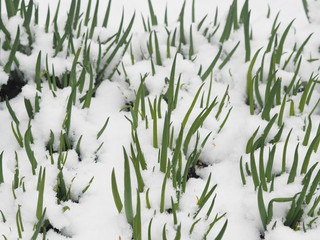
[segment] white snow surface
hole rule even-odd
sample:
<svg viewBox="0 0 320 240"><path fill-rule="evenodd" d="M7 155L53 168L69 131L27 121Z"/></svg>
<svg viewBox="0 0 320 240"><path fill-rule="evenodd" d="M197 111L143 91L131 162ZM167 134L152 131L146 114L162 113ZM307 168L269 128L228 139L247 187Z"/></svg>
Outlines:
<svg viewBox="0 0 320 240"><path fill-rule="evenodd" d="M113 2L108 30L97 28L95 34L101 38L117 31L123 6L125 13L125 25L135 10L137 16L133 30L133 54L137 56L135 64L131 64L130 53L125 54L123 61L131 85L126 84L123 74L103 81L92 101L89 109L83 109L79 101L72 109L70 136L75 143L82 136L80 162L74 149L69 151L63 172L67 186L71 186L71 200L57 204L55 190L58 171L56 166L51 164L46 146L50 136L50 131L54 132L56 148L66 112L66 106L71 88L59 89L54 97L48 86L44 82L41 94L40 111L31 122L34 139L32 147L39 166L46 167L44 202L47 217L58 232L51 229L47 234L47 239L57 240L64 239L87 240L114 239L131 240L132 230L126 219L124 212L118 213L114 203L111 187L111 173L114 168L121 199L124 191L123 182L123 147L130 151L131 138L130 113L120 110L129 102L135 100L135 94L140 84L140 75L151 72L150 60L138 59L141 51L147 53L146 42L149 36L143 30L140 14L148 15L147 0L118 0ZM213 74L211 101L215 98L220 102L228 85L228 98L219 118L215 119L216 106L199 131L202 140L211 131L209 139L199 158L208 166L197 170L198 178L191 178L187 184L187 191L182 195L177 219L181 223L183 240L200 240L207 229L208 223L202 218L191 235L188 231L195 220L191 216L196 210L197 202L211 172L211 186L217 184L216 197L211 222L216 214L226 214L212 229L207 239L214 239L227 218L228 224L223 240L257 240L264 231L259 214L257 195L251 177L246 175L247 185L242 184L239 167L239 158L243 156L243 163L250 162L250 156L245 153L246 144L259 125L258 137L268 123L261 119L261 112L251 116L246 102L246 79L249 62L244 63L245 53L242 25L224 44L224 50L230 52L239 40L240 44L231 61L221 70L217 69L224 59L219 59ZM16 213L19 205L24 225L23 239L30 239L33 233L33 227L37 220L35 214L38 194L36 187L38 179L32 173L26 152L18 144L11 130L12 119L4 102L0 102L0 149L3 153L3 173L5 181L0 186L0 209L6 217L6 223L0 218L0 235L4 235L9 239L17 239ZM259 48L267 45L274 19L279 11L280 26L278 32L282 33L290 22L295 19L285 43L283 61L288 58L295 44L299 47L311 32L312 37L304 49L299 77L306 82L312 72L318 75L319 61L307 62L308 58L319 58L320 18L317 13L320 5L319 1L310 1L310 23L306 17L301 1L275 0L250 1L252 34L251 49L252 56ZM195 62L177 55L176 80L181 73L181 85L178 104L172 115L172 124L175 128L175 138L178 134L181 123L197 91L203 82L198 75L200 65L206 70L218 50L223 23L232 0L196 0L196 21L208 14L207 19L214 19L215 9L219 8L219 18L222 25L210 43L194 29L194 48ZM142 214L142 239L147 239L149 221L153 217L152 230L153 240L162 239L162 227L167 223L167 239L174 239L176 227L170 214L160 212L159 208L164 174L159 171L158 152L152 145L152 127L146 130L144 121L140 121L138 129L140 141L148 167L142 174L146 189L140 194ZM294 183L287 184L296 145L303 140L305 120L320 97L320 90L318 84L308 106L301 114L296 103L296 116L289 116L289 101L285 107L283 135L277 144L273 169L274 174L281 171L282 152L287 135L293 128L287 151L287 172L274 180L274 192L264 192L264 200L266 204L275 197L290 197L302 190L302 176L298 176ZM29 80L19 95L9 101L20 122L20 131L24 134L28 128L28 117L24 104L24 98L31 99L32 105L37 92L33 81L35 64L39 50L45 55L53 56L52 39L46 35L40 23L32 55L17 55L20 65ZM273 219L263 237L268 240L320 240L320 222L316 220L305 232L301 229L296 231L282 224L291 204L275 203ZM145 83L151 100L168 90L164 77L169 77L173 59L163 58L163 66L155 66L156 74L147 76ZM183 0L169 1L154 0L153 4L159 22L162 22L166 4L168 8L169 29L174 29ZM56 76L71 68L72 61L61 54L54 58L49 56L49 65L54 64ZM27 191L23 192L20 186L15 192L15 199L11 188L16 167L15 151L19 158L19 170ZM167 34L163 24L156 27L161 53L165 57ZM54 8L58 1L37 0L40 11L40 22L44 23L48 4ZM294 73L294 66L289 64L286 69L277 73L282 79L282 83L288 85ZM165 209L171 208L171 197L175 200L175 190L168 180L165 199ZM310 139L315 137L320 120L319 106L312 116L313 126ZM64 23L71 0L61 0L60 22ZM190 128L192 122L200 112L200 96L195 107L185 128ZM191 0L186 3L185 26L191 23ZM11 19L7 26L14 36L19 19ZM107 1L100 1L102 6L99 10L99 24L103 19ZM8 76L0 65L0 84L6 84ZM96 136L108 117L110 122L99 140ZM222 132L217 132L231 106L232 110ZM268 140L272 139L280 129L274 124L268 136ZM134 169L131 164L132 189L137 187ZM319 151L311 156L310 166L319 161ZM160 144L163 124L163 117L157 124ZM302 160L308 148L300 144L299 155ZM92 44L92 60L98 55L98 45ZM149 188L151 210L146 207L146 192ZM210 83L207 79L203 87L206 99ZM81 193L93 176L93 182L86 192ZM132 190L134 213L136 204L136 192ZM166 104L163 100L161 115L165 116ZM280 111L277 107L271 110L271 116ZM244 1L237 1L240 11ZM265 155L272 144L267 144L265 148ZM265 62L270 62L270 56L265 55ZM257 62L261 63L262 55L258 55ZM82 1L82 11L86 6L86 1ZM103 143L101 149L95 154L95 150ZM201 211L203 217L209 206ZM270 18L266 18L270 6ZM4 55L0 57L5 60L9 57ZM21 41L27 36L23 32ZM260 152L255 152L257 160ZM58 154L53 155L57 162ZM272 229L275 220L278 224ZM194 138L190 145L196 144ZM149 126L153 125L150 117ZM188 28L185 36L189 36ZM256 63L254 71L259 67Z"/></svg>

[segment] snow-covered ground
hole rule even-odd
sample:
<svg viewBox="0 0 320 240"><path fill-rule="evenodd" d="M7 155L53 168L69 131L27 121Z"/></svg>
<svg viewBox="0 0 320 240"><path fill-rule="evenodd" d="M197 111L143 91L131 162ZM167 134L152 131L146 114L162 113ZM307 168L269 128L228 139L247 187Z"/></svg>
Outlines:
<svg viewBox="0 0 320 240"><path fill-rule="evenodd" d="M97 24L91 37L86 37L90 31L97 1L92 1L88 26L84 26L88 0L81 0L80 12L84 13L73 30L73 40L61 40L66 30L65 23L70 15L71 0L61 0L57 26L52 24L58 1L36 0L34 6L39 6L39 24L35 25L33 15L29 30L20 14L8 18L5 1L1 1L2 22L12 37L8 42L0 23L0 81L1 87L0 120L0 150L3 154L0 159L0 235L5 239L95 239L154 239L205 239L242 240L266 239L271 240L318 240L320 235L319 183L320 179L318 146L320 139L319 75L320 18L318 14L320 3L314 0L308 0L308 19L302 1L272 0L248 1L248 11L243 7L246 1L237 1L196 0L193 15L192 0L186 1L183 23L184 28L181 33L181 11L184 1L151 1L158 24L152 26L148 0L113 0L107 27L102 27L108 2L102 0L97 10ZM17 77L13 75L15 68L22 72L25 84L18 95L5 102L4 86ZM11 71L6 71L19 25L19 46L11 65ZM125 34L134 13L133 27L113 59L108 62L117 45ZM250 114L248 91L248 81L252 81L254 108ZM123 207L119 213L115 203L115 180ZM221 40L229 17L233 26L227 39ZM54 75L59 83L65 78L66 85L54 89L52 80ZM50 10L50 21L48 33L45 29L48 5ZM248 40L244 34L245 22L249 10ZM31 51L21 49L30 43L30 31L32 38ZM217 55L217 61L213 69L205 74ZM275 35L269 52L267 50L273 31ZM122 30L118 31L123 10L124 18ZM236 17L230 18L230 9L237 10ZM119 39L112 45L113 35L118 32ZM247 39L250 45L250 56L247 61ZM179 138L183 128L182 146L179 147ZM248 142L257 129L252 146ZM192 133L190 143L186 145L188 133ZM264 116L270 102L269 117ZM150 25L145 32L143 20ZM293 78L294 82L291 90L287 91ZM55 45L63 41L61 50ZM98 75L105 64L107 70ZM258 99L258 91L261 95L262 107ZM279 114L271 126L274 114ZM111 45L110 52L102 54ZM157 140L155 145L155 119ZM32 107L28 111L28 99ZM303 45L312 32L311 38Z"/></svg>

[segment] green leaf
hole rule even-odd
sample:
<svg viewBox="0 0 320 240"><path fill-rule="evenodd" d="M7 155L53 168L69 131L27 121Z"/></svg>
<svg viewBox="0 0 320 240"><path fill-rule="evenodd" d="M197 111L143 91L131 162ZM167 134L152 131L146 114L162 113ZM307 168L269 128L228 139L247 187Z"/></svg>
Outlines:
<svg viewBox="0 0 320 240"><path fill-rule="evenodd" d="M148 0L149 11L150 13L151 22L152 26L154 26L158 25L157 18L154 11L153 7L152 2L151 0Z"/></svg>
<svg viewBox="0 0 320 240"><path fill-rule="evenodd" d="M238 42L235 46L225 58L221 64L219 65L219 69L221 70L231 58L234 53L238 47L240 43L240 41L238 41Z"/></svg>
<svg viewBox="0 0 320 240"><path fill-rule="evenodd" d="M105 27L107 27L110 14L112 0L109 0L105 15L102 26Z"/></svg>
<svg viewBox="0 0 320 240"><path fill-rule="evenodd" d="M108 124L110 117L108 117L103 126L100 130L97 135L97 139L99 139L105 130Z"/></svg>
<svg viewBox="0 0 320 240"><path fill-rule="evenodd" d="M303 164L302 165L300 174L303 174L307 172L308 166L310 161L311 155L315 146L319 140L320 139L320 135L317 135L313 140L310 145L304 158Z"/></svg>
<svg viewBox="0 0 320 240"><path fill-rule="evenodd" d="M37 61L36 60L35 75L36 89L41 92L41 50L38 54Z"/></svg>
<svg viewBox="0 0 320 240"><path fill-rule="evenodd" d="M133 223L133 218L132 199L131 185L130 168L128 156L124 147L123 146L124 160L124 207L127 220L127 221L132 227Z"/></svg>
<svg viewBox="0 0 320 240"><path fill-rule="evenodd" d="M182 44L186 44L186 42L184 30L184 15L186 2L185 0L183 4L180 12L178 22L179 20L180 26L180 43Z"/></svg>
<svg viewBox="0 0 320 240"><path fill-rule="evenodd" d="M160 51L158 39L156 32L157 31L154 31L155 45L156 62L157 65L161 66L162 64L161 56Z"/></svg>
<svg viewBox="0 0 320 240"><path fill-rule="evenodd" d="M218 133L220 133L224 126L227 121L228 118L233 108L234 107L231 107L228 112L226 116L221 124L219 128Z"/></svg>
<svg viewBox="0 0 320 240"><path fill-rule="evenodd" d="M244 185L246 185L246 183L243 167L243 162L242 164L243 160L241 155L240 162L240 171L242 183Z"/></svg>
<svg viewBox="0 0 320 240"><path fill-rule="evenodd" d="M37 206L36 215L39 221L41 219L43 212L43 206L44 192L45 182L46 172L46 168L42 171L41 172L42 168L40 168L39 176L38 187L39 185L38 193L38 197Z"/></svg>
<svg viewBox="0 0 320 240"><path fill-rule="evenodd" d="M276 93L278 92L281 87L281 81L282 80L278 79L272 88L272 89L268 97L261 115L262 119L269 121L270 119L270 111L273 106Z"/></svg>
<svg viewBox="0 0 320 240"><path fill-rule="evenodd" d="M162 185L161 192L160 210L160 213L163 213L164 211L165 198L166 188L167 179L168 179L170 175L171 165L170 167L170 162L168 162L167 170L165 175L164 178Z"/></svg>
<svg viewBox="0 0 320 240"><path fill-rule="evenodd" d="M217 54L205 72L201 77L202 81L205 81L206 79L212 71L220 57L222 51L222 47L221 45Z"/></svg>
<svg viewBox="0 0 320 240"><path fill-rule="evenodd" d="M244 18L245 18L244 25L244 31L245 49L246 54L245 57L245 62L251 61L250 60L251 55L250 38L250 32L249 34L250 28L250 19L251 11L249 11ZM248 2L247 0L245 4L248 4ZM246 11L248 11L247 9Z"/></svg>
<svg viewBox="0 0 320 240"><path fill-rule="evenodd" d="M3 155L4 151L2 151L0 155L0 186L3 182L4 184L3 169ZM3 214L2 212L2 216L3 218Z"/></svg>
<svg viewBox="0 0 320 240"><path fill-rule="evenodd" d="M138 190L137 192L137 197L136 210L136 214L134 218L133 225L133 235L135 240L141 240L142 238L141 220L141 209L140 196Z"/></svg>
<svg viewBox="0 0 320 240"><path fill-rule="evenodd" d="M189 108L182 122L182 126L185 127L191 113L195 105L201 91L203 87L203 84L202 84L197 91Z"/></svg>
<svg viewBox="0 0 320 240"><path fill-rule="evenodd" d="M299 143L298 143L295 150L294 156L294 160L289 174L287 184L295 182L294 181L296 176L298 163L299 154L298 149L299 151Z"/></svg>
<svg viewBox="0 0 320 240"><path fill-rule="evenodd" d="M255 131L248 141L246 147L246 152L247 154L251 152L253 150L253 146L254 140L259 130L260 126L255 130Z"/></svg>
<svg viewBox="0 0 320 240"><path fill-rule="evenodd" d="M311 131L312 127L312 121L310 115L308 117L308 126L305 132L305 134L302 145L305 146L307 146L309 141Z"/></svg>
<svg viewBox="0 0 320 240"><path fill-rule="evenodd" d="M90 17L91 4L92 0L89 0L87 5L85 18L84 23L85 26L88 26L89 21Z"/></svg>
<svg viewBox="0 0 320 240"><path fill-rule="evenodd" d="M320 170L318 170L317 174L313 180L308 194L306 196L306 200L305 198L306 204L309 204L314 194L317 189L318 185L320 181Z"/></svg>
<svg viewBox="0 0 320 240"><path fill-rule="evenodd" d="M276 149L276 145L274 145L272 149L269 153L269 156L266 169L266 174L267 182L271 182L272 178L272 173L274 158L275 153Z"/></svg>
<svg viewBox="0 0 320 240"><path fill-rule="evenodd" d="M278 47L276 51L275 60L276 63L279 64L281 59L282 54L285 40L290 29L292 25L295 20L292 20L287 27L284 32L282 36L278 45Z"/></svg>
<svg viewBox="0 0 320 240"><path fill-rule="evenodd" d="M258 207L260 215L261 220L264 228L266 231L266 227L268 223L268 217L263 197L262 189L261 184L258 189Z"/></svg>
<svg viewBox="0 0 320 240"><path fill-rule="evenodd" d="M313 34L314 33L311 33L302 44L298 50L297 51L293 61L295 62L293 63L296 63L300 57L301 54L305 46L310 39ZM301 0L304 2L306 2L306 0Z"/></svg>
<svg viewBox="0 0 320 240"><path fill-rule="evenodd" d="M268 134L270 131L275 122L276 118L277 118L278 114L275 114L271 120L269 122L265 128L261 137L254 143L253 147L255 150L262 146L265 142L266 137L267 139Z"/></svg>
<svg viewBox="0 0 320 240"><path fill-rule="evenodd" d="M11 66L16 57L15 56L17 50L20 43L20 27L18 26L16 35L13 45L12 45L8 61L5 65L3 69L6 73L9 73L11 69Z"/></svg>
<svg viewBox="0 0 320 240"><path fill-rule="evenodd" d="M261 47L255 54L249 66L247 74L247 95L250 108L250 114L253 115L254 113L254 101L253 88L253 84L252 71L257 58L260 51L261 51Z"/></svg>
<svg viewBox="0 0 320 240"><path fill-rule="evenodd" d="M99 0L97 0L96 3L95 9L93 17L91 24L90 32L89 37L92 38L93 36L94 30L97 25L98 21L98 12L99 4Z"/></svg>
<svg viewBox="0 0 320 240"><path fill-rule="evenodd" d="M37 240L37 238L39 234L42 227L43 227L44 219L46 212L46 208L45 208L39 220L38 221L38 222L35 227L35 230L31 238L31 240Z"/></svg>
<svg viewBox="0 0 320 240"><path fill-rule="evenodd" d="M228 224L228 220L226 220L223 226L215 239L216 240L221 240L222 239Z"/></svg>
<svg viewBox="0 0 320 240"><path fill-rule="evenodd" d="M35 170L37 167L37 162L33 152L30 145L32 138L31 132L31 128L29 127L25 133L24 138L24 144L27 155L31 165L32 170L32 174L34 175L36 174Z"/></svg>
<svg viewBox="0 0 320 240"><path fill-rule="evenodd" d="M32 15L33 7L33 0L30 0L28 6L26 13L25 13L23 26L28 29L30 28L30 23Z"/></svg>
<svg viewBox="0 0 320 240"><path fill-rule="evenodd" d="M258 173L255 160L254 154L253 150L250 154L250 165L252 177L254 185L255 190L259 185L259 180Z"/></svg>
<svg viewBox="0 0 320 240"><path fill-rule="evenodd" d="M195 120L192 124L190 128L184 141L183 148L184 155L185 154L187 154L188 147L190 142L191 138L197 130L203 123L212 110L216 105L218 103L216 102L217 96L212 102L209 107L205 109L197 116Z"/></svg>
<svg viewBox="0 0 320 240"><path fill-rule="evenodd" d="M260 148L259 163L259 174L260 178L261 186L264 191L265 191L269 190L267 189L266 176L264 168L264 145ZM268 166L267 164L267 168L266 173L268 170ZM269 164L269 161L268 162Z"/></svg>

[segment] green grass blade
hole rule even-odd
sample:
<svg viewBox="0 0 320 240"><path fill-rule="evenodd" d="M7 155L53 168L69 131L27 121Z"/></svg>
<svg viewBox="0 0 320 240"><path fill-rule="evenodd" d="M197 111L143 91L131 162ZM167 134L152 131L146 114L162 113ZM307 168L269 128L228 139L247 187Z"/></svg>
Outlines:
<svg viewBox="0 0 320 240"><path fill-rule="evenodd" d="M112 0L109 0L105 15L102 26L106 28L108 25L108 24L110 13Z"/></svg>
<svg viewBox="0 0 320 240"><path fill-rule="evenodd" d="M152 1L150 0L148 0L148 5L150 14L151 22L152 26L154 26L158 25L157 17L156 16L153 8Z"/></svg>
<svg viewBox="0 0 320 240"><path fill-rule="evenodd" d="M89 0L87 5L85 18L84 23L85 26L89 26L88 25L90 19L90 15L91 5L92 0Z"/></svg>
<svg viewBox="0 0 320 240"><path fill-rule="evenodd" d="M257 58L259 53L261 49L261 47L255 54L249 66L247 74L247 93L248 101L250 108L250 114L253 115L254 113L254 101L253 88L253 84L252 71Z"/></svg>
<svg viewBox="0 0 320 240"><path fill-rule="evenodd" d="M227 40L229 39L232 29L233 25L234 15L238 14L235 11L234 4L235 0L231 6L230 6L226 21L225 22L225 26L219 41L222 43Z"/></svg>
<svg viewBox="0 0 320 240"><path fill-rule="evenodd" d="M128 156L124 147L123 146L124 160L124 207L127 220L127 221L132 227L133 223L133 218L132 199L131 185L130 168Z"/></svg>
<svg viewBox="0 0 320 240"><path fill-rule="evenodd" d="M6 106L10 115L15 123L17 124L15 125L19 125L20 123L16 115L9 102L7 96L6 99Z"/></svg>
<svg viewBox="0 0 320 240"><path fill-rule="evenodd" d="M100 130L97 135L97 139L99 139L105 130L108 124L110 117L108 117L103 126Z"/></svg>
<svg viewBox="0 0 320 240"><path fill-rule="evenodd" d="M252 177L254 185L255 190L259 185L259 178L257 169L255 159L254 152L251 152L250 155L250 165Z"/></svg>
<svg viewBox="0 0 320 240"><path fill-rule="evenodd" d="M224 234L226 230L228 224L228 220L226 220L223 226L218 234L215 239L216 240L222 240Z"/></svg>
<svg viewBox="0 0 320 240"><path fill-rule="evenodd" d="M192 57L194 53L193 37L192 29L192 25L190 25L190 35L189 42L190 40L189 53L189 60L192 60Z"/></svg>
<svg viewBox="0 0 320 240"><path fill-rule="evenodd" d="M220 57L222 51L222 47L221 45L217 54L205 72L201 77L202 81L205 81L206 79L212 71Z"/></svg>
<svg viewBox="0 0 320 240"><path fill-rule="evenodd" d="M29 27L30 29L30 23L32 15L33 7L33 0L30 0L28 6L26 13L25 13L23 26L28 29Z"/></svg>
<svg viewBox="0 0 320 240"><path fill-rule="evenodd" d="M284 43L288 34L289 31L294 21L295 20L292 20L287 27L284 32L281 38L278 46L276 51L275 60L275 61L278 65L280 62L283 51Z"/></svg>
<svg viewBox="0 0 320 240"><path fill-rule="evenodd" d="M271 221L273 216L273 203L275 202L279 203L290 202L294 200L294 198L290 197L292 198L275 198L270 201L268 205L267 223L268 225Z"/></svg>
<svg viewBox="0 0 320 240"><path fill-rule="evenodd" d="M302 44L298 50L297 51L293 61L296 62L297 62L300 57L303 50L305 46L310 39L312 37L313 33L311 33ZM306 0L302 0L304 1Z"/></svg>
<svg viewBox="0 0 320 240"><path fill-rule="evenodd" d="M217 98L215 98L212 102L210 106L206 109L205 109L198 115L196 119L192 124L190 128L184 141L183 150L184 154L187 154L189 144L192 136L203 123L212 110L216 105L217 104L216 101Z"/></svg>
<svg viewBox="0 0 320 240"><path fill-rule="evenodd" d="M133 225L133 235L135 240L141 240L142 238L141 220L141 205L139 192L137 190L137 197L136 210L136 214L134 218Z"/></svg>
<svg viewBox="0 0 320 240"><path fill-rule="evenodd" d="M228 62L231 58L234 53L238 47L240 43L240 41L238 41L238 43L236 45L225 58L221 64L220 64L218 68L221 70Z"/></svg>
<svg viewBox="0 0 320 240"><path fill-rule="evenodd" d="M166 187L167 179L169 178L171 169L170 162L168 162L168 165L166 173L164 177L163 184L162 182L161 194L160 209L160 213L163 213L164 211L165 199Z"/></svg>
<svg viewBox="0 0 320 240"><path fill-rule="evenodd" d="M134 13L131 19L127 28L118 42L116 46L110 55L107 59L105 64L98 74L97 75L96 82L97 84L101 82L104 76L103 76L105 71L107 67L111 62L112 61L119 50L121 46L123 46L127 40L127 39L132 28L135 17L135 13Z"/></svg>
<svg viewBox="0 0 320 240"><path fill-rule="evenodd" d="M220 133L226 123L231 112L233 108L234 107L231 107L228 112L226 116L222 122L219 128L218 133Z"/></svg>
<svg viewBox="0 0 320 240"><path fill-rule="evenodd" d="M185 127L191 113L195 105L201 91L203 87L203 84L202 84L197 91L197 92L187 112L182 122L182 126Z"/></svg>
<svg viewBox="0 0 320 240"><path fill-rule="evenodd" d="M176 233L174 240L180 240L181 238L181 223L180 223L177 228Z"/></svg>
<svg viewBox="0 0 320 240"><path fill-rule="evenodd" d="M294 160L289 174L287 184L292 183L294 182L297 172L297 170L299 154L298 149L299 151L299 143L298 143L295 150L294 156Z"/></svg>
<svg viewBox="0 0 320 240"><path fill-rule="evenodd" d="M11 128L14 135L20 147L23 148L23 139L19 129L19 125L16 125L16 129L17 129L16 131L13 125L13 122L11 122Z"/></svg>
<svg viewBox="0 0 320 240"><path fill-rule="evenodd" d="M266 53L270 52L272 49L272 45L275 40L277 31L279 29L280 25L280 23L272 30L271 35L269 39L269 42L266 49ZM275 24L277 19L277 17L274 23Z"/></svg>
<svg viewBox="0 0 320 240"><path fill-rule="evenodd" d="M249 11L245 17L244 26L244 31L245 49L246 53L245 58L245 62L251 61L250 60L251 55L250 38L250 32L249 34L250 28L250 19L251 11ZM247 0L245 4L248 4L248 2Z"/></svg>
<svg viewBox="0 0 320 240"><path fill-rule="evenodd" d="M262 189L265 191L269 190L267 188L266 177L264 167L264 147L263 145L260 149L259 162L259 175ZM268 169L268 164L267 167ZM268 171L267 169L266 172ZM269 161L268 162L269 164Z"/></svg>
<svg viewBox="0 0 320 240"><path fill-rule="evenodd" d="M300 69L301 63L302 58L300 57L295 71L294 74L294 75L289 85L286 89L286 93L289 94L291 91L294 85L298 75Z"/></svg>
<svg viewBox="0 0 320 240"><path fill-rule="evenodd" d="M202 19L198 24L197 27L197 29L199 32L201 28L208 15L205 15Z"/></svg>
<svg viewBox="0 0 320 240"><path fill-rule="evenodd" d="M243 160L241 155L240 162L240 173L243 186L244 185L246 185L246 181L243 168Z"/></svg>
<svg viewBox="0 0 320 240"><path fill-rule="evenodd" d="M173 176L172 178L173 182L173 186L177 187L175 186L177 185L175 177L177 164L178 164L178 161L181 155L181 151L183 136L184 128L182 124L181 126L178 138L177 138L175 147L174 152L172 158L172 172Z"/></svg>
<svg viewBox="0 0 320 240"><path fill-rule="evenodd" d="M11 0L5 0L6 7L7 11L8 18L10 18L16 15L17 10L15 6L13 1Z"/></svg>
<svg viewBox="0 0 320 240"><path fill-rule="evenodd" d="M255 131L248 141L246 147L246 152L247 154L251 152L252 152L253 148L254 140L260 128L260 125Z"/></svg>
<svg viewBox="0 0 320 240"><path fill-rule="evenodd" d="M308 94L309 94L312 83L317 77L317 75L315 76L314 77L312 73L307 84L305 88L304 89L304 90L300 99L299 106L300 113L301 112L303 112L306 104Z"/></svg>
<svg viewBox="0 0 320 240"><path fill-rule="evenodd" d="M257 140L254 144L253 146L255 150L262 146L265 142L265 140L272 127L275 122L276 118L277 118L278 114L275 114L271 120L269 122L263 132L262 136L258 139Z"/></svg>
<svg viewBox="0 0 320 240"><path fill-rule="evenodd" d="M265 206L264 200L263 197L262 188L263 187L259 186L258 193L258 207L262 224L264 228L265 229L266 229L268 218L267 212Z"/></svg>
<svg viewBox="0 0 320 240"><path fill-rule="evenodd" d="M304 158L303 163L302 165L300 174L303 174L307 172L308 166L310 161L311 155L314 149L314 148L319 140L320 139L320 135L317 135L313 140L310 145Z"/></svg>
<svg viewBox="0 0 320 240"><path fill-rule="evenodd" d="M283 119L284 111L287 100L287 94L285 94L284 98L283 98L279 113L278 122L277 122L279 127L283 125Z"/></svg>
<svg viewBox="0 0 320 240"><path fill-rule="evenodd" d="M89 39L92 39L95 27L97 26L98 20L98 12L99 4L99 0L97 0L96 3L95 9L93 17L91 24L89 37L91 38Z"/></svg>
<svg viewBox="0 0 320 240"><path fill-rule="evenodd" d="M180 43L185 44L186 44L186 42L184 30L184 15L186 2L185 0L183 4L180 12L178 22L179 20L180 25L179 30L180 28Z"/></svg>
<svg viewBox="0 0 320 240"><path fill-rule="evenodd" d="M82 15L81 13L80 15L81 4L81 0L77 0L75 12L74 16L73 25L73 30L76 30L79 22L79 20Z"/></svg>
<svg viewBox="0 0 320 240"><path fill-rule="evenodd" d="M176 225L178 222L177 217L177 213L176 213L178 206L179 203L175 204L171 195L171 206L172 210L173 220L174 225Z"/></svg>
<svg viewBox="0 0 320 240"><path fill-rule="evenodd" d="M272 149L269 153L269 156L266 169L266 174L267 182L271 182L272 178L272 172L274 160L274 157L276 149L276 145L274 145Z"/></svg>
<svg viewBox="0 0 320 240"><path fill-rule="evenodd" d="M4 184L3 169L3 155L4 151L2 151L0 155L0 186L3 182ZM2 217L4 216L2 212L0 213L2 213Z"/></svg>
<svg viewBox="0 0 320 240"><path fill-rule="evenodd" d="M36 216L38 219L39 220L41 219L43 212L43 206L44 192L45 182L46 172L46 168L44 168L43 172L41 171L41 167L40 169L39 179L40 181L38 183L39 187L38 192L38 198L37 205ZM40 173L42 172L42 174Z"/></svg>
<svg viewBox="0 0 320 240"><path fill-rule="evenodd" d="M40 93L41 91L41 51L40 51L37 58L35 70L35 76L36 88Z"/></svg>
<svg viewBox="0 0 320 240"><path fill-rule="evenodd" d="M70 7L68 13L68 17L66 21L65 29L64 29L66 33L71 35L72 33L72 27L75 13L76 7L76 0L72 0L70 4Z"/></svg>
<svg viewBox="0 0 320 240"><path fill-rule="evenodd" d="M282 80L278 79L272 88L270 93L265 104L265 106L263 110L261 115L262 119L269 121L270 119L270 111L273 106L274 101L275 97L276 94L279 89L280 87L281 89L281 81Z"/></svg>
<svg viewBox="0 0 320 240"><path fill-rule="evenodd" d="M32 168L32 174L35 175L35 170L37 167L37 162L33 152L30 145L32 141L31 128L29 127L25 133L24 138L24 144L26 152Z"/></svg>
<svg viewBox="0 0 320 240"><path fill-rule="evenodd" d="M158 39L156 32L155 30L154 32L155 46L156 62L157 65L161 66L162 64L161 56L160 51Z"/></svg>
<svg viewBox="0 0 320 240"><path fill-rule="evenodd" d="M119 213L120 213L123 207L123 206L120 195L118 189L116 179L115 173L114 169L113 169L111 177L112 191L115 204Z"/></svg>
<svg viewBox="0 0 320 240"><path fill-rule="evenodd" d="M42 227L43 227L44 219L46 212L46 208L45 208L40 218L35 226L35 229L33 234L31 238L31 240L37 240L37 238L40 232Z"/></svg>
<svg viewBox="0 0 320 240"><path fill-rule="evenodd" d="M11 69L11 66L14 60L15 60L15 56L16 52L18 49L18 47L20 43L20 27L18 26L16 35L13 45L12 45L8 61L3 68L3 70L7 73L9 73Z"/></svg>
<svg viewBox="0 0 320 240"><path fill-rule="evenodd" d="M307 146L309 141L311 131L312 127L312 121L310 115L308 117L308 126L306 130L302 145L305 146Z"/></svg>
<svg viewBox="0 0 320 240"><path fill-rule="evenodd" d="M303 5L306 16L309 21L310 21L309 14L309 9L307 0L302 0Z"/></svg>

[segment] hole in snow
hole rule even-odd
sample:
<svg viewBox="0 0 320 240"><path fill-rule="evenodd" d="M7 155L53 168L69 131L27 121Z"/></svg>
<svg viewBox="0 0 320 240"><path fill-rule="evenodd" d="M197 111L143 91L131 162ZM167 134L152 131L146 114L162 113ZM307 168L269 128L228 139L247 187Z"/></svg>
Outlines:
<svg viewBox="0 0 320 240"><path fill-rule="evenodd" d="M17 96L22 90L22 88L26 83L24 80L24 76L22 72L20 70L16 69L15 70L10 72L9 79L7 83L8 84L3 84L0 90L0 100L5 102L6 96L9 100Z"/></svg>

